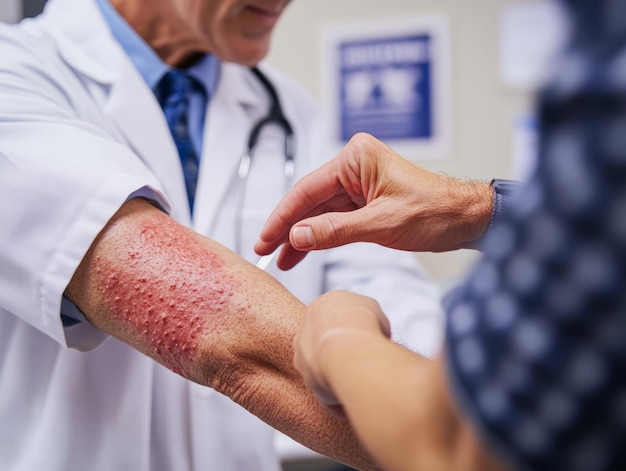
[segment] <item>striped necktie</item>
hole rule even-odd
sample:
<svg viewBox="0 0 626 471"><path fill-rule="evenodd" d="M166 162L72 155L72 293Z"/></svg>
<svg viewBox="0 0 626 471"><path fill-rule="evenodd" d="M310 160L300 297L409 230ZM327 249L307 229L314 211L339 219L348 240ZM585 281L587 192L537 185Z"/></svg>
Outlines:
<svg viewBox="0 0 626 471"><path fill-rule="evenodd" d="M196 191L199 164L198 157L193 147L189 131L189 123L188 125L190 95L194 86L200 87L199 83L186 73L176 70L171 70L164 75L159 85L160 97L160 103L163 109L165 116L178 151L184 176L190 211L193 215L194 198Z"/></svg>

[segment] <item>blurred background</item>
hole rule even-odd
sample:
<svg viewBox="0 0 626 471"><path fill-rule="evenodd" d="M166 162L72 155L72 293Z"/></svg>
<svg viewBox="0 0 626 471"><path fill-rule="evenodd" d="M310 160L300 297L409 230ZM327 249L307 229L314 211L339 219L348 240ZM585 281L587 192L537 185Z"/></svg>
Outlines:
<svg viewBox="0 0 626 471"><path fill-rule="evenodd" d="M523 178L532 164L535 142L534 96L549 69L550 59L562 40L564 27L556 4L548 0L386 0L295 0L281 20L276 31L268 61L298 80L323 102L325 94L324 70L332 67L324 50L327 32L362 24L364 29L372 25L394 24L400 19L414 18L416 23L434 16L444 19L449 40L444 74L448 80L448 105L446 126L449 130L448 152L435 158L412 154L411 158L429 169L463 178L489 181L493 178ZM444 254L425 253L416 255L445 288L465 272L476 256L476 251L461 250ZM394 149L394 141L385 141Z"/></svg>
<svg viewBox="0 0 626 471"><path fill-rule="evenodd" d="M337 111L337 91L346 77L345 63L338 63L336 51L347 44L383 41L397 34L429 39L429 55L422 58L433 71L432 81L423 92L429 100L436 129L411 148L411 142L389 140L388 145L406 152L408 157L429 169L463 178L488 181L495 177L523 179L532 166L536 142L533 98L549 70L550 59L563 38L564 26L555 2L548 0L294 0L279 23L267 61L296 79L318 99L333 133L338 122ZM470 266L476 256L475 251L462 250L445 254L415 254L445 289L453 284ZM302 448L280 436L276 442L283 456L285 471L334 470L345 469ZM46 0L0 0L0 20L11 22L39 14ZM428 144L438 138L434 152Z"/></svg>
<svg viewBox="0 0 626 471"><path fill-rule="evenodd" d="M434 157L416 152L406 156L430 169L468 179L523 178L534 150L534 130L533 97L546 72L552 52L558 47L563 30L554 0L384 0L294 0L278 25L267 61L296 79L328 107L329 95L324 77L332 71L331 58L324 46L329 31L356 29L362 34L372 27L394 26L398 20L415 20L418 26L422 18L438 17L445 25L447 42L441 67L446 84L445 99L446 152ZM444 254L425 253L416 255L444 287L454 283L468 268L476 256L475 251L462 250ZM0 20L13 21L38 14L47 0L1 0L0 5ZM394 141L389 139L388 144L395 148ZM433 88L442 84L434 81Z"/></svg>

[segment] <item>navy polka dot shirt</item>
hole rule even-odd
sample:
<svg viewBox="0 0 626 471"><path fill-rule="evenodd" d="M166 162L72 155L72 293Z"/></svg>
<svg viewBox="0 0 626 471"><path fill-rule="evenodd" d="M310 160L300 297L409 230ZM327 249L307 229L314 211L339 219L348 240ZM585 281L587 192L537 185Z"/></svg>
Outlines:
<svg viewBox="0 0 626 471"><path fill-rule="evenodd" d="M626 0L563 0L570 17L571 39L539 101L540 129L540 156L535 175L514 196L484 240L484 254L465 284L455 294L447 313L446 354L454 393L465 414L472 420L485 443L515 469L550 470L626 470Z"/></svg>

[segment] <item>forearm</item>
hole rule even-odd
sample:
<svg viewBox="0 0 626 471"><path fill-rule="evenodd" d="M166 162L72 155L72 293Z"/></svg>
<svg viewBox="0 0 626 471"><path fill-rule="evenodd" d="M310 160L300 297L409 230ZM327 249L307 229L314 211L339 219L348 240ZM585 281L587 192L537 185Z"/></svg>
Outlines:
<svg viewBox="0 0 626 471"><path fill-rule="evenodd" d="M327 342L319 353L322 357L322 367L356 432L377 461L387 470L490 470L503 469L483 448L469 424L463 420L452 403L448 392L441 360L432 361L419 356L377 334L368 335L361 333L341 334Z"/></svg>
<svg viewBox="0 0 626 471"><path fill-rule="evenodd" d="M476 241L483 237L489 227L493 210L493 190L490 185L483 183L474 183L468 182L465 190L468 195L466 207L464 209L464 215L467 219L462 219L457 223L462 224L467 223L471 229L467 230L467 239L461 248L471 248Z"/></svg>
<svg viewBox="0 0 626 471"><path fill-rule="evenodd" d="M319 352L320 363L333 390L362 441L384 468L393 470L426 469L433 470L446 469L431 440L435 434L432 429L424 429L425 416L431 412L420 396L420 392L427 383L432 365L431 361L413 354L396 344L391 343L381 335L357 333L341 333L335 337L331 335ZM434 425L443 431L451 425L443 420Z"/></svg>
<svg viewBox="0 0 626 471"><path fill-rule="evenodd" d="M125 204L101 233L80 265L67 290L67 296L75 302L94 326L128 344L190 380L215 388L270 424L312 448L357 467L368 468L370 462L345 422L333 419L318 406L292 367L292 339L305 307L271 277L238 257L224 247L181 226L144 200L133 200Z"/></svg>
<svg viewBox="0 0 626 471"><path fill-rule="evenodd" d="M436 207L438 214L431 218L432 225L439 223L446 225L446 230L441 232L442 238L441 246L445 247L445 251L463 248L473 248L474 244L484 235L489 226L493 209L493 189L488 183L458 180L450 177L442 177L441 184L441 201ZM423 224L423 219L419 213L415 219L416 224Z"/></svg>
<svg viewBox="0 0 626 471"><path fill-rule="evenodd" d="M237 314L237 307L240 303L240 282L229 271L225 250L180 225L144 200L134 199L125 204L98 236L76 271L66 291L67 296L77 304L92 325L121 340L185 377L202 384L211 384L220 379L209 376L201 363L210 334L219 334L225 321ZM227 358L226 352L214 351Z"/></svg>

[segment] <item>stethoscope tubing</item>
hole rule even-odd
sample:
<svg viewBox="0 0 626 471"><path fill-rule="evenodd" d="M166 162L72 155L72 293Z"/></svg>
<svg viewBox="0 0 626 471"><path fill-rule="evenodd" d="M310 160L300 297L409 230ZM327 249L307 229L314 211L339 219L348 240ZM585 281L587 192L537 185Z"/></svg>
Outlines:
<svg viewBox="0 0 626 471"><path fill-rule="evenodd" d="M243 207L246 196L247 182L252 164L254 151L263 128L268 125L278 125L283 131L285 136L284 155L285 159L284 166L285 191L289 188L293 182L295 172L294 153L295 155L294 133L293 128L284 114L277 91L267 76L254 66L251 71L261 83L270 97L270 109L268 114L255 123L250 132L247 144L247 151L241 157L237 174L238 198L235 221L235 231L236 235L235 250L238 254L242 254L241 240L243 228Z"/></svg>

